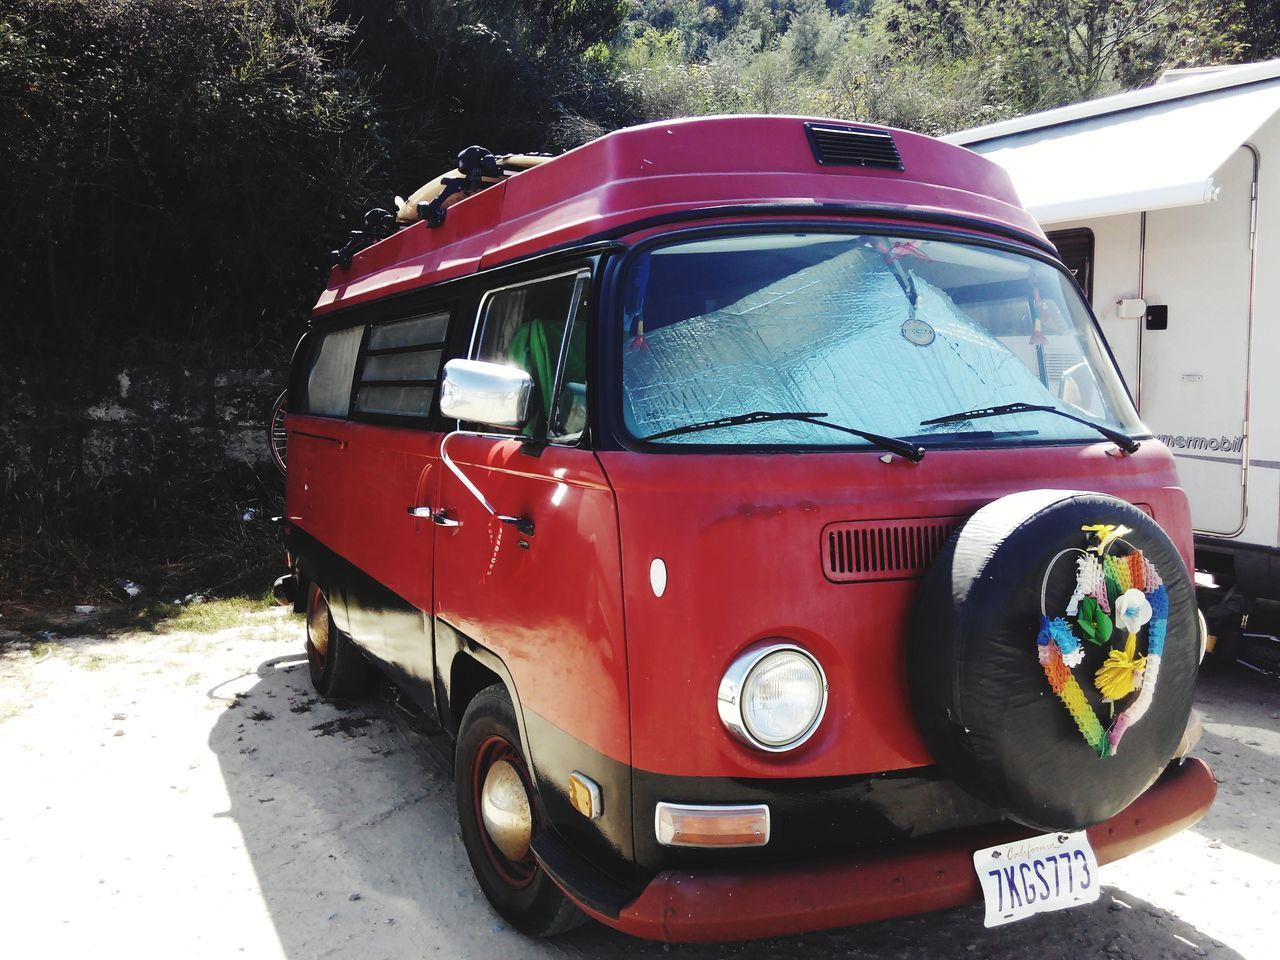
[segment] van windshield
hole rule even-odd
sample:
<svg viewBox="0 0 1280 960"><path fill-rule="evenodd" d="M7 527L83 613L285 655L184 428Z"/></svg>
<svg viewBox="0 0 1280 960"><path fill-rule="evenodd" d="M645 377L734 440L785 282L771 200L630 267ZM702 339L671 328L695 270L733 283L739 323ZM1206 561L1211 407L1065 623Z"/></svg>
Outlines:
<svg viewBox="0 0 1280 960"><path fill-rule="evenodd" d="M695 423L757 411L822 413L825 419L864 431L917 441L927 447L1098 440L1098 433L1087 425L1037 409L930 425L924 421L1008 403L1048 406L1125 433L1145 433L1073 284L1060 270L1034 258L974 244L879 234L757 233L673 243L642 253L631 262L624 286L622 358L623 410L627 431L637 440ZM865 446L867 441L801 420L777 418L667 436L653 442L737 446Z"/></svg>

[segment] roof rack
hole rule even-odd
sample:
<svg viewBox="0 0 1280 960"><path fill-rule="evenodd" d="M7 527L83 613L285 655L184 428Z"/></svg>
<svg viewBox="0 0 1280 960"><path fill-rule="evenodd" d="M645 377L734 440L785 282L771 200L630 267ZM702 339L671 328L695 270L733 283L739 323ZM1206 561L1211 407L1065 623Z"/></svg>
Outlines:
<svg viewBox="0 0 1280 960"><path fill-rule="evenodd" d="M355 254L378 241L392 235L400 228L422 222L435 229L444 223L447 208L459 200L501 182L511 176L552 159L551 154L531 153L496 155L485 147L472 145L459 152L455 168L427 183L406 200L396 197L397 213L381 208L375 208L365 212L362 230L351 231L344 247L331 252L333 263L348 270Z"/></svg>

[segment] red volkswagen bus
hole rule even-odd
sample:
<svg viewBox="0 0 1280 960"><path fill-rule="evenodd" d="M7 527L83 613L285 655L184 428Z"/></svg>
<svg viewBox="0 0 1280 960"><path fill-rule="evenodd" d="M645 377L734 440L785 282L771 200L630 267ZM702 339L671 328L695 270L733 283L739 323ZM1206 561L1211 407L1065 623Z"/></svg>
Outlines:
<svg viewBox="0 0 1280 960"><path fill-rule="evenodd" d="M1196 822L1215 795L1209 768L1185 755L1196 739L1190 700L1204 639L1187 570L1193 546L1187 506L1169 452L1143 427L1079 289L998 166L966 150L897 129L786 117L717 117L627 128L516 174L491 157L447 210L440 202L334 270L295 356L289 392L286 551L300 603L305 603L310 676L324 696L357 696L377 669L454 738L461 833L480 885L498 913L529 935L553 935L587 916L634 935L673 941L743 939L852 924L986 900L988 925L1095 899L1098 868Z"/></svg>

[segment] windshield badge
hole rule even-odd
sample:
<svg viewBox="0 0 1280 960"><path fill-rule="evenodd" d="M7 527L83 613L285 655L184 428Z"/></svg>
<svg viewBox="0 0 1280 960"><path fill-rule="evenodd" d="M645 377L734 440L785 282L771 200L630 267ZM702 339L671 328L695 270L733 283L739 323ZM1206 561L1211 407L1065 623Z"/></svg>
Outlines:
<svg viewBox="0 0 1280 960"><path fill-rule="evenodd" d="M903 337L910 342L919 346L926 346L933 342L936 334L934 328L927 322L913 317L905 321L902 325L901 330Z"/></svg>

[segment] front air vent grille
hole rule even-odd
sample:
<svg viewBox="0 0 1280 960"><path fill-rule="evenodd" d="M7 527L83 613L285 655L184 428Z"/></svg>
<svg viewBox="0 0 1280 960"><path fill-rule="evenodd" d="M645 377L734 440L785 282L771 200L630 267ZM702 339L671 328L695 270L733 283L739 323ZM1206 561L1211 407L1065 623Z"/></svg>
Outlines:
<svg viewBox="0 0 1280 960"><path fill-rule="evenodd" d="M805 127L815 158L820 165L844 165L902 170L904 166L891 132L883 130L855 127L845 127L807 123Z"/></svg>
<svg viewBox="0 0 1280 960"><path fill-rule="evenodd" d="M959 516L913 520L875 520L832 523L823 528L821 539L822 564L826 579L839 583L916 578L922 576L933 562L939 551L963 521Z"/></svg>

